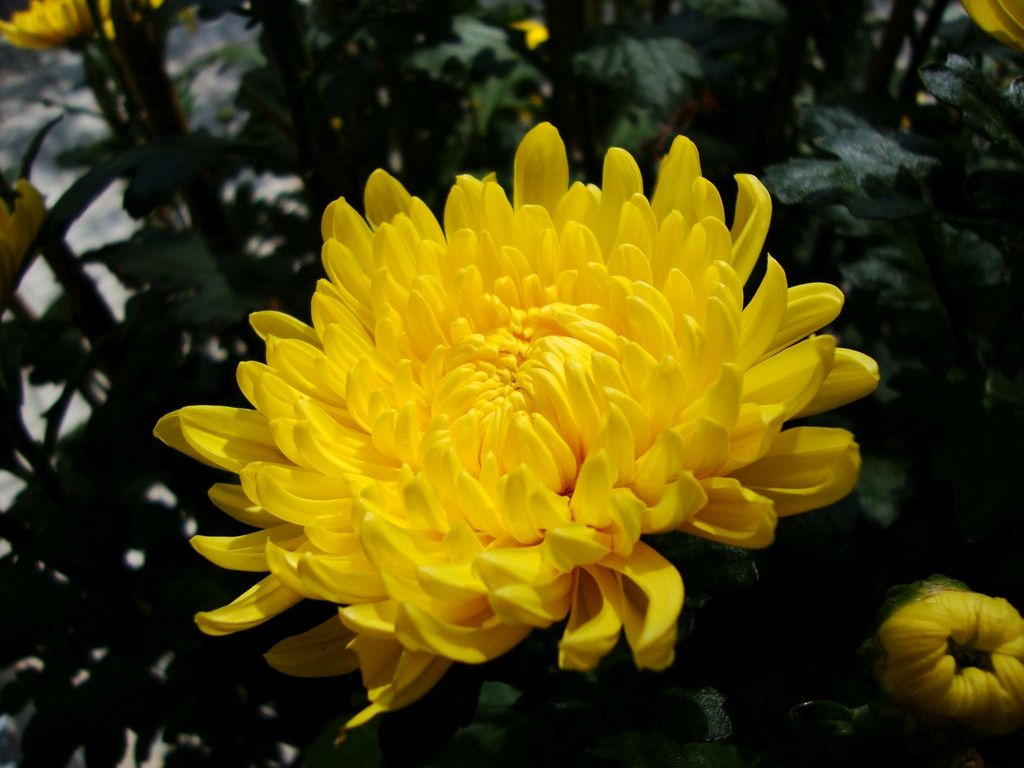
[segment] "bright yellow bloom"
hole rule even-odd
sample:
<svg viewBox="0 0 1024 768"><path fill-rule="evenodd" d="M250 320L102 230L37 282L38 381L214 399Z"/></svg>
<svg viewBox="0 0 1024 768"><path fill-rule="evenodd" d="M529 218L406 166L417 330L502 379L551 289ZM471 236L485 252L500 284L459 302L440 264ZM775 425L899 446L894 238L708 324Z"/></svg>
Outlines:
<svg viewBox="0 0 1024 768"><path fill-rule="evenodd" d="M18 196L12 209L4 202L0 201L0 312L5 307L16 286L16 281L27 251L38 231L45 214L45 207L40 193L25 179L19 179L14 186Z"/></svg>
<svg viewBox="0 0 1024 768"><path fill-rule="evenodd" d="M95 30L87 0L31 0L28 8L15 12L8 21L0 20L0 32L11 43L19 47L35 49L57 47L92 36ZM110 0L98 0L98 9L108 37L112 37L113 31L110 19ZM136 5L152 8L158 8L164 0L144 0Z"/></svg>
<svg viewBox="0 0 1024 768"><path fill-rule="evenodd" d="M511 24L511 27L525 33L525 42L528 49L532 50L538 47L549 39L549 32L546 26L541 22L535 19L525 19Z"/></svg>
<svg viewBox="0 0 1024 768"><path fill-rule="evenodd" d="M975 23L987 33L1004 44L1019 51L1024 51L1024 3L1019 0L962 0L962 4Z"/></svg>
<svg viewBox="0 0 1024 768"><path fill-rule="evenodd" d="M873 391L878 377L875 361L812 333L837 317L844 296L826 283L788 287L782 268L771 258L759 289L744 309L742 286L756 264L769 226L771 199L757 178L738 175L739 199L730 231L718 191L701 175L696 147L679 136L662 164L653 198L644 197L640 171L628 152L611 148L605 159L603 188L570 182L565 148L555 128L544 123L526 135L516 154L512 201L495 180L459 176L447 200L442 227L425 205L383 170L370 175L365 194L366 221L342 198L328 207L323 218L323 262L330 280L321 280L312 301L312 327L279 312L256 312L251 323L266 343L267 363L243 362L237 382L256 410L209 406L186 407L161 419L155 432L167 445L240 476L241 485L215 484L210 498L229 515L262 529L242 537L194 537L194 547L219 566L271 573L230 605L196 616L201 630L218 635L255 626L306 598L338 603L341 616L271 649L269 663L295 675L320 675L360 668L372 703L348 727L417 700L456 662L481 664L510 650L534 628L567 620L558 653L562 668L589 670L625 635L639 667L661 670L672 663L684 588L679 574L644 534L683 531L736 546L763 547L772 541L777 518L830 504L853 488L860 463L857 445L845 430L803 426L782 431L785 421L832 408Z"/></svg>
<svg viewBox="0 0 1024 768"><path fill-rule="evenodd" d="M878 640L884 652L876 670L883 687L896 702L928 718L963 724L982 734L992 735L1009 733L1024 725L1024 619L1007 600L949 587L929 590L918 599L896 609L879 627Z"/></svg>

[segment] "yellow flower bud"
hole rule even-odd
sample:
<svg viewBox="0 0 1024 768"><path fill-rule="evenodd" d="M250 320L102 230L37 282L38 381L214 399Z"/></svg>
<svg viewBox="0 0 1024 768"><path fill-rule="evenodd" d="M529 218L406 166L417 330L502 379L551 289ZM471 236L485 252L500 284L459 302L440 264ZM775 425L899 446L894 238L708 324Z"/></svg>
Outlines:
<svg viewBox="0 0 1024 768"><path fill-rule="evenodd" d="M894 701L927 720L963 725L980 734L995 735L1010 733L1024 724L1024 620L1010 602L947 584L924 591L910 601L896 607L880 626L877 638L883 652L875 670L882 687Z"/></svg>
<svg viewBox="0 0 1024 768"><path fill-rule="evenodd" d="M45 213L45 209L41 195L26 179L19 179L14 186L18 196L11 209L5 202L0 201L0 311L5 307L16 286L16 281L27 251L38 231Z"/></svg>

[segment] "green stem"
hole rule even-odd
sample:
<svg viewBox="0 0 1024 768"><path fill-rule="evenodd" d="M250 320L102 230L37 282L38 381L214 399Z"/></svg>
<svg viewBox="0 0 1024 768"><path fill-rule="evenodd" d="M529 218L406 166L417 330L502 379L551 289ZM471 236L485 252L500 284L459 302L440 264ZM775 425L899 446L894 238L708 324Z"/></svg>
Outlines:
<svg viewBox="0 0 1024 768"><path fill-rule="evenodd" d="M117 35L112 49L128 98L140 107L143 119L152 138L179 138L189 134L189 127L175 90L164 65L164 46L150 24L135 19L126 0L111 0L111 15ZM193 226L213 250L222 252L231 250L235 243L222 212L216 185L208 173L182 186L182 192Z"/></svg>
<svg viewBox="0 0 1024 768"><path fill-rule="evenodd" d="M110 88L107 74L90 47L86 47L83 51L83 66L85 73L85 78L92 92L101 114L112 132L121 146L133 146L134 140L131 121L127 120L119 108L116 97Z"/></svg>
<svg viewBox="0 0 1024 768"><path fill-rule="evenodd" d="M771 103L753 159L756 166L763 166L784 156L783 147L791 124L795 97L801 83L801 67L804 60L812 23L807 14L794 11L782 49L786 55L780 64L771 98Z"/></svg>
<svg viewBox="0 0 1024 768"><path fill-rule="evenodd" d="M914 14L918 0L894 0L881 42L870 63L866 80L866 94L870 97L882 97L887 94L897 58L905 37L912 33Z"/></svg>
<svg viewBox="0 0 1024 768"><path fill-rule="evenodd" d="M66 295L72 312L84 334L95 349L111 336L117 324L111 310L94 283L85 273L80 262L69 249L62 239L45 241L40 244L42 256L63 288ZM105 354L100 360L102 369L110 370L114 362Z"/></svg>
<svg viewBox="0 0 1024 768"><path fill-rule="evenodd" d="M572 73L571 56L578 36L585 27L586 8L583 0L544 0L545 22L550 34L548 45L551 57L550 77L552 88L550 103L552 120L559 130L567 146L570 156L582 155L584 162L584 172L588 178L600 178L600 168L596 160L596 155L589 141L589 127L584 117L585 99L582 89Z"/></svg>
<svg viewBox="0 0 1024 768"><path fill-rule="evenodd" d="M261 23L263 44L285 87L294 129L294 139L299 158L301 174L315 210L322 210L338 196L358 198L358 190L353 187L341 161L341 153L333 133L321 94L315 83L320 70L315 69L307 46L298 9L293 0L251 0L252 14ZM322 57L318 65L326 66L331 58ZM365 9L356 10L357 16Z"/></svg>
<svg viewBox="0 0 1024 768"><path fill-rule="evenodd" d="M326 71L334 59L348 44L363 23L364 18L375 0L363 0L357 8L347 17L343 26L333 35L330 43L320 54L302 83L303 90L318 88L318 80Z"/></svg>
<svg viewBox="0 0 1024 768"><path fill-rule="evenodd" d="M5 386L0 386L0 428L17 451L25 459L32 471L33 476L60 507L67 508L67 500L55 471L36 442L29 433L21 418L18 404L12 401Z"/></svg>
<svg viewBox="0 0 1024 768"><path fill-rule="evenodd" d="M929 12L927 19L920 32L912 41L911 60L900 89L900 103L907 106L913 102L914 96L921 84L919 70L923 64L931 46L932 41L941 23L944 12L950 0L935 0Z"/></svg>

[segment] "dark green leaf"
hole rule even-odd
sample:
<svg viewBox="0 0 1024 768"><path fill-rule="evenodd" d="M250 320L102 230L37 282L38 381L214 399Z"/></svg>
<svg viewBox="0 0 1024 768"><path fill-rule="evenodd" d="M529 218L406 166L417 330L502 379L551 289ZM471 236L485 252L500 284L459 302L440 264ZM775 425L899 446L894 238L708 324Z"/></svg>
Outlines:
<svg viewBox="0 0 1024 768"><path fill-rule="evenodd" d="M965 188L965 197L980 212L1012 221L1020 214L1020 200L1024 199L1024 174L1019 171L1001 170L979 170L967 177Z"/></svg>
<svg viewBox="0 0 1024 768"><path fill-rule="evenodd" d="M130 177L124 195L124 208L132 217L141 218L159 205L168 203L179 188L195 179L215 165L220 155L220 146L205 134L193 134L179 141L170 142L163 146L153 143L147 146L148 152L141 153Z"/></svg>
<svg viewBox="0 0 1024 768"><path fill-rule="evenodd" d="M151 288L172 298L171 313L176 322L192 326L210 323L217 324L234 322L251 308L248 302L238 295L225 278L213 256L199 237L193 235L177 236L148 236L142 235L124 243L117 243L90 254L89 258L104 264L128 286L139 289Z"/></svg>
<svg viewBox="0 0 1024 768"><path fill-rule="evenodd" d="M205 134L193 134L179 139L161 140L117 154L96 166L74 182L51 208L43 227L41 238L62 238L70 227L114 180L126 176L130 180L125 195L125 207L134 215L142 215L154 205L167 200L177 186L193 178L207 168L223 149L222 143Z"/></svg>
<svg viewBox="0 0 1024 768"><path fill-rule="evenodd" d="M856 287L874 294L880 303L891 306L924 308L929 305L931 298L929 284L904 249L888 245L869 249L859 261L839 267L843 277Z"/></svg>
<svg viewBox="0 0 1024 768"><path fill-rule="evenodd" d="M379 719L348 733L341 744L336 743L342 727L349 717L345 716L331 721L305 750L300 764L302 768L334 768L341 766L356 768L379 768L383 765L377 742Z"/></svg>
<svg viewBox="0 0 1024 768"><path fill-rule="evenodd" d="M804 727L830 735L841 736L846 736L854 734L854 710L836 702L824 700L807 701L790 710L790 718Z"/></svg>
<svg viewBox="0 0 1024 768"><path fill-rule="evenodd" d="M952 54L944 64L931 64L921 69L921 76L927 90L940 101L961 111L967 123L994 142L1010 149L1020 156L1024 156L1024 146L1021 142L1024 135L1024 115L1020 93L1022 87L1017 81L1005 95L966 59Z"/></svg>
<svg viewBox="0 0 1024 768"><path fill-rule="evenodd" d="M857 488L863 514L870 521L881 528L887 528L895 521L899 513L901 500L906 484L907 468L905 462L881 456L870 455L864 458L860 477Z"/></svg>
<svg viewBox="0 0 1024 768"><path fill-rule="evenodd" d="M922 147L910 147L906 138L881 132L847 110L833 107L806 108L803 113L815 145L839 159L798 159L766 168L765 183L782 202L809 205L844 204L856 217L877 219L899 219L930 211L920 186L939 165L937 159L920 151Z"/></svg>
<svg viewBox="0 0 1024 768"><path fill-rule="evenodd" d="M677 38L639 33L618 34L593 44L573 56L573 67L580 76L603 84L607 84L627 94L641 104L664 109L670 109L689 93L689 81L701 78L702 71L699 56L691 46Z"/></svg>
<svg viewBox="0 0 1024 768"><path fill-rule="evenodd" d="M760 22L774 26L782 24L786 21L788 14L785 6L777 0L690 0L689 5L707 15L712 17L724 19L740 19Z"/></svg>
<svg viewBox="0 0 1024 768"><path fill-rule="evenodd" d="M422 70L440 78L446 67L452 62L465 69L472 67L479 57L490 56L496 61L515 61L519 57L508 44L508 38L505 31L467 15L459 15L452 20L452 35L457 38L455 42L444 42L432 47L416 51L407 60L411 67Z"/></svg>
<svg viewBox="0 0 1024 768"><path fill-rule="evenodd" d="M32 167L36 159L44 141L54 127L64 118L62 114L48 122L36 133L22 157L19 174L20 178L29 178L31 173Z"/></svg>

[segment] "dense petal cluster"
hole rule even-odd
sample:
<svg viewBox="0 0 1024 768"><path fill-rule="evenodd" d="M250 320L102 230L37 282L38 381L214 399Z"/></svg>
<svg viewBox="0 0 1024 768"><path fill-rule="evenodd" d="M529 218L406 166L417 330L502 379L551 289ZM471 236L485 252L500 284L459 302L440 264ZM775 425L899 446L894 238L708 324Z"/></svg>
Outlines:
<svg viewBox="0 0 1024 768"><path fill-rule="evenodd" d="M39 49L59 47L78 40L88 38L94 34L95 28L87 0L30 0L28 7L13 13L8 20L0 20L0 33L12 44L22 48ZM110 17L111 0L98 0L97 7L108 36L112 36L113 32ZM147 8L155 8L162 4L162 0L143 0L138 4Z"/></svg>
<svg viewBox="0 0 1024 768"><path fill-rule="evenodd" d="M41 225L45 212L45 206L41 195L27 179L19 179L14 186L17 197L11 209L5 202L0 201L0 311L2 311L16 287L16 282L25 256Z"/></svg>
<svg viewBox="0 0 1024 768"><path fill-rule="evenodd" d="M962 0L962 4L975 23L987 33L1004 44L1019 51L1024 51L1024 4L1019 0Z"/></svg>
<svg viewBox="0 0 1024 768"><path fill-rule="evenodd" d="M878 679L893 699L925 717L965 725L982 734L994 735L1008 733L1024 725L1024 619L1007 600L960 589L945 588L931 591L895 610L879 628L878 639L884 653L877 668Z"/></svg>
<svg viewBox="0 0 1024 768"><path fill-rule="evenodd" d="M683 136L675 139L648 200L636 162L620 148L607 152L602 187L570 182L565 147L553 126L543 123L525 137L516 154L512 200L495 180L459 176L447 200L442 224L385 171L374 172L365 189L365 220L342 198L323 215L323 262L329 279L320 281L312 300L312 327L275 311L255 313L251 322L266 344L266 361L240 364L237 382L254 409L190 406L163 417L155 432L166 444L240 477L240 483L214 485L211 500L231 516L260 529L240 537L194 537L194 547L218 566L270 573L231 604L196 616L202 631L217 635L253 627L306 598L338 604L340 617L277 645L267 656L272 666L302 676L361 670L372 704L348 726L419 699L454 662L483 663L511 649L533 629L566 620L557 658L563 668L589 670L625 635L638 667L661 669L672 663L684 588L679 572L657 552L655 533L682 531L737 546L764 547L772 541L777 518L827 505L851 491L859 468L858 446L845 430L804 426L784 429L785 421L835 407L872 391L879 377L874 361L815 332L838 316L844 296L827 283L788 286L782 267L770 258L762 282L745 307L742 288L760 255L772 213L769 194L753 176L738 176L739 197L730 230L718 190L701 176L697 148Z"/></svg>

